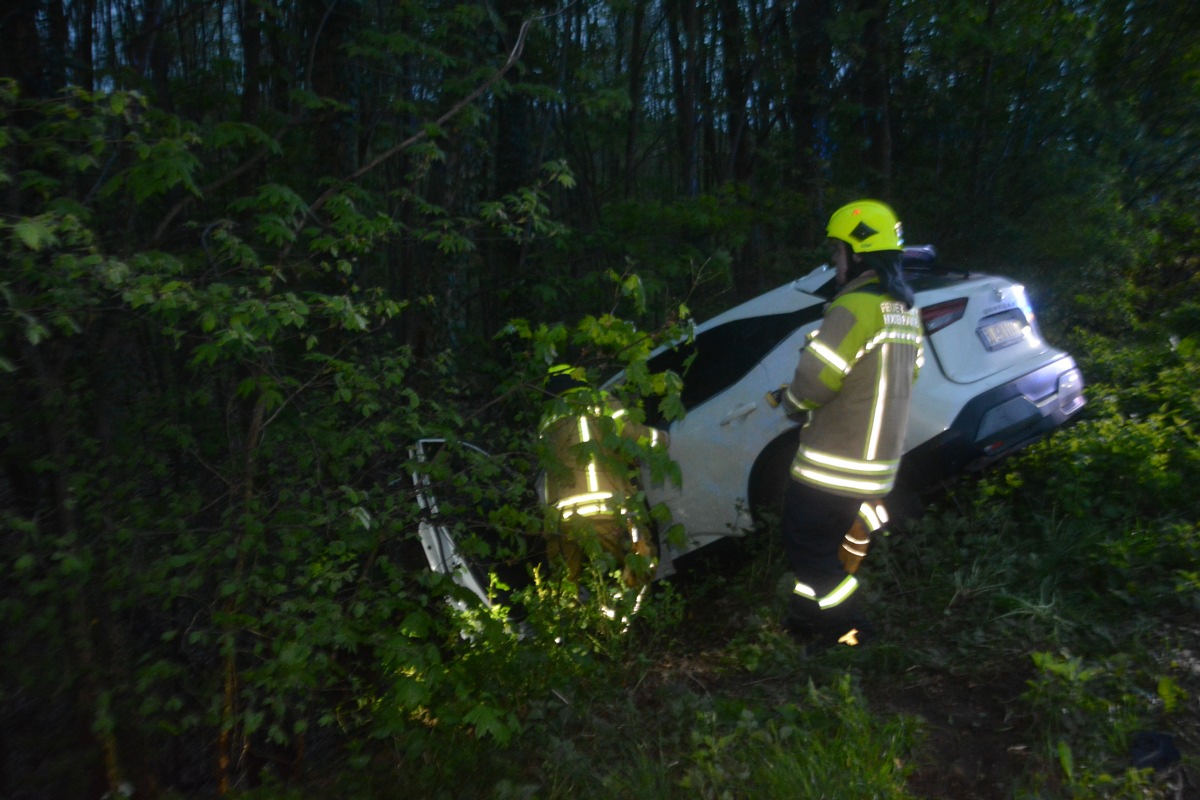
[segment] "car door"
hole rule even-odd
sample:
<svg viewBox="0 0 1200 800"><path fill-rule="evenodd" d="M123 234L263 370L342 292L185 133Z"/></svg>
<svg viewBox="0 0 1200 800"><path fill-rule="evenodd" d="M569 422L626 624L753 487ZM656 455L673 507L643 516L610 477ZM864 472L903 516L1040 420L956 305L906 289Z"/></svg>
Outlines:
<svg viewBox="0 0 1200 800"><path fill-rule="evenodd" d="M761 364L754 364L741 380L688 412L684 419L674 422L670 429L669 454L680 467L683 482L678 487L667 485L647 489L652 502L665 502L672 512L672 521L683 525L687 535L687 545L674 548L677 554L689 551L720 537L738 533L751 525L745 494L746 476L761 446L763 426L775 416L765 401L766 371Z"/></svg>
<svg viewBox="0 0 1200 800"><path fill-rule="evenodd" d="M794 424L767 401L767 393L790 379L805 331L815 325L820 315L820 300L786 286L765 302L746 304L731 314L699 329L693 342L651 358L651 370L677 369L683 377L682 401L687 414L671 424L669 452L682 473L682 486L647 486L650 502L664 502L672 512L672 521L683 525L688 537L683 553L723 536L738 535L752 524L747 496L750 472L763 448Z"/></svg>

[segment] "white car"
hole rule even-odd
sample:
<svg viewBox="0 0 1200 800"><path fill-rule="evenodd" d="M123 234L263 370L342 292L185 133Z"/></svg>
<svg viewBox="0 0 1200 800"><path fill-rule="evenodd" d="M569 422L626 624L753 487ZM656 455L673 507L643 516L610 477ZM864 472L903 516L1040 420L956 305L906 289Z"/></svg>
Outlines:
<svg viewBox="0 0 1200 800"><path fill-rule="evenodd" d="M1051 346L1042 336L1024 287L1002 277L939 268L931 246L906 250L905 270L921 311L925 332L925 363L915 384L898 487L884 505L911 509L916 493L952 476L988 465L1066 423L1085 406L1083 376L1070 355ZM669 574L674 559L715 540L750 528L752 509L777 507L798 441L799 427L766 400L768 392L790 381L808 334L819 325L825 306L837 291L834 268L824 264L805 276L741 304L696 327L694 343L660 351L651 358L650 370L678 369L694 351L695 358L685 376L682 400L687 415L669 425L669 453L684 475L681 487L647 485L650 502L664 502L688 534L683 546L661 543L659 575Z"/></svg>
<svg viewBox="0 0 1200 800"><path fill-rule="evenodd" d="M660 541L657 577L673 574L677 559L719 539L740 535L753 526L752 510L777 507L798 442L799 426L768 401L769 392L790 381L808 333L819 325L825 306L837 291L834 268L824 264L806 275L726 311L696 327L694 338L684 344L661 348L649 359L651 372L673 369L683 375L682 401L687 415L673 422L648 416L647 423L669 431L669 455L680 466L682 486L643 484L650 504L664 503L686 534L684 542ZM930 246L906 250L906 273L920 307L925 331L925 362L914 388L904 454L896 491L884 503L895 512L911 508L917 493L950 477L988 465L1065 424L1085 406L1083 378L1072 357L1044 341L1024 287L1002 277L940 268ZM466 574L473 566L442 557L454 547L445 529L432 521L423 534L427 542L436 541L440 560L429 557L433 570ZM474 565L474 585L481 582L479 565ZM437 440L427 440L417 448L437 446Z"/></svg>

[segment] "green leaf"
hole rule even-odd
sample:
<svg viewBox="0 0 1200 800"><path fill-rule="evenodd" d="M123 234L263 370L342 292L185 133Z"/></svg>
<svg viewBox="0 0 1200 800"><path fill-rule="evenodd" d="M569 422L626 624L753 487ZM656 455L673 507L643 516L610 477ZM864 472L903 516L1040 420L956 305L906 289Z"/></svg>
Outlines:
<svg viewBox="0 0 1200 800"><path fill-rule="evenodd" d="M1074 770L1073 755L1070 747L1066 741L1060 740L1057 744L1057 753L1060 764L1069 782L1074 779Z"/></svg>
<svg viewBox="0 0 1200 800"><path fill-rule="evenodd" d="M37 252L57 244L57 238L53 229L44 218L37 217L31 218L26 217L20 220L11 227L17 239L28 249Z"/></svg>
<svg viewBox="0 0 1200 800"><path fill-rule="evenodd" d="M269 243L276 246L290 243L295 241L295 235L287 221L282 217L276 214L268 214L261 217L259 223L256 227L256 231Z"/></svg>
<svg viewBox="0 0 1200 800"><path fill-rule="evenodd" d="M392 694L402 709L415 709L428 703L432 694L425 684L417 678L404 675L397 675L392 690Z"/></svg>
<svg viewBox="0 0 1200 800"><path fill-rule="evenodd" d="M1159 697L1163 702L1163 708L1167 713L1171 713L1175 711L1180 707L1181 701L1186 701L1188 694L1173 680L1169 677L1164 676L1159 679L1157 687L1157 693Z"/></svg>
<svg viewBox="0 0 1200 800"><path fill-rule="evenodd" d="M475 726L477 734L481 736L490 736L502 745L508 744L515 732L512 725L505 721L502 710L481 702L468 711L464 716L464 721Z"/></svg>
<svg viewBox="0 0 1200 800"><path fill-rule="evenodd" d="M400 631L405 635L414 638L424 638L428 636L432 628L432 619L425 611L415 611L407 614L400 626Z"/></svg>

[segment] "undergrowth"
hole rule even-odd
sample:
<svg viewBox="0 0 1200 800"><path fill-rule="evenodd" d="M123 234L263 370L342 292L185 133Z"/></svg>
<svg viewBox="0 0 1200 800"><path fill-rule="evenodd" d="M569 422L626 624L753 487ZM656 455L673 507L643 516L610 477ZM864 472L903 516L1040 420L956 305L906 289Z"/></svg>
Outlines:
<svg viewBox="0 0 1200 800"><path fill-rule="evenodd" d="M580 641L526 643L526 668L554 670L516 711L518 733L506 742L430 722L419 746L402 751L378 748L337 781L345 797L409 796L519 798L905 798L937 795L938 774L953 754L930 748L938 725L998 748L1010 737L1014 767L1002 786L978 789L1016 798L1175 798L1193 788L1200 724L1200 627L1194 623L1200 579L1198 406L1193 390L1199 376L1194 352L1142 350L1142 358L1159 360L1150 386L1091 384L1086 418L983 475L957 484L916 521L876 545L861 574L883 641L859 651L807 654L781 631L775 585L784 568L774 533L758 534L740 560L720 559L681 579L659 583L628 631L596 625ZM889 697L919 674L937 675L994 696L1007 709L993 730L953 729L953 708L939 716L941 697L930 695L927 715L890 711ZM1007 696L993 679L1018 675ZM1143 364L1129 374L1151 375Z"/></svg>

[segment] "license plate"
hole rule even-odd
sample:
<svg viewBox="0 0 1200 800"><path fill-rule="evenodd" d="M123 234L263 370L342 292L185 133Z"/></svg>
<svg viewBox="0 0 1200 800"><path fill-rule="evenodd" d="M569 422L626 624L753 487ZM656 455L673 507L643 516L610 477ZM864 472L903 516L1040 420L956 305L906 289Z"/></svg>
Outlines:
<svg viewBox="0 0 1200 800"><path fill-rule="evenodd" d="M995 350L1015 343L1024 337L1024 326L1015 320L1006 319L979 328L979 335L988 350Z"/></svg>

